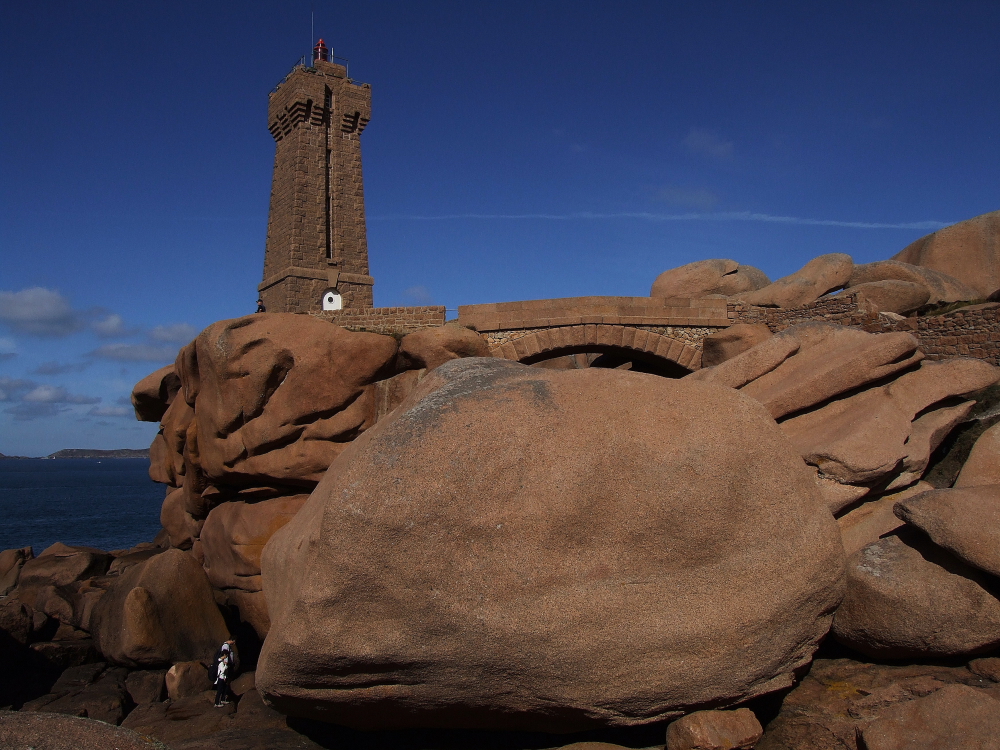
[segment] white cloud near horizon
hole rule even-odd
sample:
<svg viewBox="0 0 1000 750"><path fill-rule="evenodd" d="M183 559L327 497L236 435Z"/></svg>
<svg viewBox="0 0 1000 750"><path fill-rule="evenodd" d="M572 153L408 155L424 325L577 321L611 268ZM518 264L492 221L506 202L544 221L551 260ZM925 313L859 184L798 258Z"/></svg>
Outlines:
<svg viewBox="0 0 1000 750"><path fill-rule="evenodd" d="M715 132L699 128L692 128L682 142L691 152L708 156L717 160L726 160L733 156L734 149L734 143L723 139Z"/></svg>
<svg viewBox="0 0 1000 750"><path fill-rule="evenodd" d="M21 400L25 402L38 403L88 404L100 403L101 398L69 393L66 388L59 386L39 385L22 396Z"/></svg>
<svg viewBox="0 0 1000 750"><path fill-rule="evenodd" d="M810 226L827 226L864 229L936 230L957 223L930 220L898 223L833 220L774 215L752 212L706 212L675 214L663 214L651 212L616 212L610 213L576 212L564 214L545 213L499 214L472 213L432 215L392 215L368 217L373 221L388 221L411 220L416 221L471 220L552 220L556 221L634 219L656 222L687 221L717 221L721 222L742 221L788 224Z"/></svg>
<svg viewBox="0 0 1000 750"><path fill-rule="evenodd" d="M5 378L0 378L0 401L13 403L3 412L12 415L17 421L26 421L43 417L52 417L70 410L75 405L100 403L102 398L70 393L66 388L60 386L40 385L28 380Z"/></svg>

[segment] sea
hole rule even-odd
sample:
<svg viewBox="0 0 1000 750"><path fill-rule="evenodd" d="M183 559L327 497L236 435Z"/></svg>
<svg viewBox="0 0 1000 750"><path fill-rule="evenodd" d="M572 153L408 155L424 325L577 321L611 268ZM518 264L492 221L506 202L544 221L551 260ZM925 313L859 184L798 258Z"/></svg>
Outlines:
<svg viewBox="0 0 1000 750"><path fill-rule="evenodd" d="M160 508L165 495L165 485L154 483L148 476L149 462L148 458L84 458L24 459L0 459L0 550L31 546L36 555L55 542L96 547L105 550L127 549L138 543L152 541L160 529Z"/></svg>

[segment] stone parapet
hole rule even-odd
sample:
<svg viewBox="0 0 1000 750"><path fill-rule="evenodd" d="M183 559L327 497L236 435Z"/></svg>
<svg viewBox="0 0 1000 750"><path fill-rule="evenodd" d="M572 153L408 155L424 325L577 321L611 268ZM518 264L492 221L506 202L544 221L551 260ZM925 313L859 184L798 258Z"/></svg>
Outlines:
<svg viewBox="0 0 1000 750"><path fill-rule="evenodd" d="M444 306L421 306L419 307L392 307L312 312L314 316L351 330L364 331L386 334L404 334L424 328L442 325L446 322L446 310Z"/></svg>
<svg viewBox="0 0 1000 750"><path fill-rule="evenodd" d="M580 325L669 326L726 327L732 324L727 315L727 299L671 299L644 297L626 297L592 296L459 306L459 323L481 332Z"/></svg>
<svg viewBox="0 0 1000 750"><path fill-rule="evenodd" d="M871 324L879 319L878 311L856 295L851 293L823 299L797 308L777 308L759 307L740 302L729 302L728 307L728 315L730 323L765 324L775 333L797 324L808 322L828 322L855 327L863 327Z"/></svg>

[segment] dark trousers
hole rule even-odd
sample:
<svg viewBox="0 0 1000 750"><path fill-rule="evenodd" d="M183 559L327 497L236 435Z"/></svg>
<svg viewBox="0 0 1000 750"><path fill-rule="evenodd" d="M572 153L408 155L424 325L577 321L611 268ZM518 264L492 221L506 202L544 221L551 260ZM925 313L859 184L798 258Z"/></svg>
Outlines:
<svg viewBox="0 0 1000 750"><path fill-rule="evenodd" d="M228 684L226 680L220 680L217 684L217 692L215 700L216 705L217 705L228 699Z"/></svg>

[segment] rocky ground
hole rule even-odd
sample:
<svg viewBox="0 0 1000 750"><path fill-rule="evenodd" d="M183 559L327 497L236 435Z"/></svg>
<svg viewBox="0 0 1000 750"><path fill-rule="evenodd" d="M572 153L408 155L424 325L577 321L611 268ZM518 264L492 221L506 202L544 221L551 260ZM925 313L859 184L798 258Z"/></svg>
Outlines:
<svg viewBox="0 0 1000 750"><path fill-rule="evenodd" d="M192 683L167 696L165 670L125 670L95 661L65 670L45 695L25 703L18 712L0 711L0 747L37 750L92 747L200 749L248 750L351 747L356 748L418 750L433 747L449 750L538 750L571 746L576 750L622 747L635 748L663 747L668 729L681 722L660 722L640 727L602 730L566 735L522 732L450 730L359 731L313 721L287 717L266 706L254 686L254 672L244 672L233 684L233 701L223 709L213 707L214 691ZM750 715L735 724L750 744L737 745L719 738L720 730L731 729L739 710L710 711L688 715L698 721L684 738L675 737L671 747L754 747L763 750L829 750L915 747L928 748L996 748L1000 690L1000 656L926 663L873 662L835 645L823 648L795 687L747 702ZM715 744L704 744L704 735L715 733Z"/></svg>
<svg viewBox="0 0 1000 750"><path fill-rule="evenodd" d="M150 475L166 486L159 537L132 549L111 551L62 545L0 552L0 745L7 747L335 748L532 748L805 749L1000 748L1000 368L973 357L930 361L909 332L874 334L823 321L773 331L762 325L735 325L705 339L701 369L677 380L621 370L536 368L492 358L477 333L452 324L397 337L345 330L309 316L261 314L213 324L181 351L176 363L145 378L132 393L138 418L162 424L150 452ZM775 282L733 261L707 261L664 273L653 288L657 294L721 294L762 305L797 306L847 286L896 316L981 295L983 281L897 260L860 266L836 254ZM215 708L209 674L214 651L232 635L243 661L229 705ZM980 237L979 255L999 254L991 215L950 233L968 243ZM911 245L909 261L942 258L940 237Z"/></svg>

